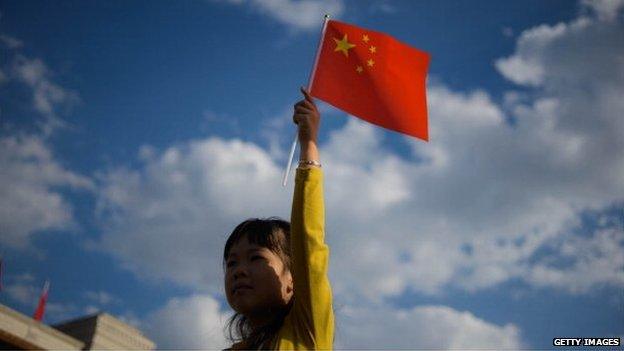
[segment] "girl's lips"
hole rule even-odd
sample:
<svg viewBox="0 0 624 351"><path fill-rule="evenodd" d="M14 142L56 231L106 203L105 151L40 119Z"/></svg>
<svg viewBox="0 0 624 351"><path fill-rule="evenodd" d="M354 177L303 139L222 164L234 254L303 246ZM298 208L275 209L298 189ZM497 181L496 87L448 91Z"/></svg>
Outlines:
<svg viewBox="0 0 624 351"><path fill-rule="evenodd" d="M234 290L234 294L236 294L238 292L243 292L248 291L253 289L249 286L239 286L241 287L236 287Z"/></svg>

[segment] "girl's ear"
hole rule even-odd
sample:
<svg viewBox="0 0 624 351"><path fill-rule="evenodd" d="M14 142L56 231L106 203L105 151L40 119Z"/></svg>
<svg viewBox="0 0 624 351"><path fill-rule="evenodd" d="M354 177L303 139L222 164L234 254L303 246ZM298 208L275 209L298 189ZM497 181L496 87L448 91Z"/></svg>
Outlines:
<svg viewBox="0 0 624 351"><path fill-rule="evenodd" d="M287 288L287 292L289 293L293 292L294 288L294 284L292 275L289 271L288 275Z"/></svg>

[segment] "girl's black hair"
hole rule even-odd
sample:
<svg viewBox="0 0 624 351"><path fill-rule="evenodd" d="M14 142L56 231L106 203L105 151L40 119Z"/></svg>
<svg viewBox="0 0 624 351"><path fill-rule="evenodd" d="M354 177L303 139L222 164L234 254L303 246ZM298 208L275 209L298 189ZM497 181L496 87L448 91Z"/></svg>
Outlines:
<svg viewBox="0 0 624 351"><path fill-rule="evenodd" d="M263 218L254 218L243 221L233 231L226 242L223 255L223 261L224 267L232 247L244 237L252 244L265 247L278 255L282 260L287 269L291 270L290 229L290 223L277 217ZM283 324L284 320L290 309L293 299L286 308L276 312L272 320L264 326L257 328L252 328L250 320L245 316L236 312L229 320L226 326L228 336L231 342L242 342L241 346L245 349L269 349L272 345L279 330Z"/></svg>

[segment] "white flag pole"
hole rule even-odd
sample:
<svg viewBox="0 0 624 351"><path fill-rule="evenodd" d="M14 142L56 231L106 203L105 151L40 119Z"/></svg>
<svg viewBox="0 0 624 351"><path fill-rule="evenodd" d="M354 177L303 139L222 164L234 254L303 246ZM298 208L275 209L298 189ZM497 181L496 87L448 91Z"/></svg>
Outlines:
<svg viewBox="0 0 624 351"><path fill-rule="evenodd" d="M312 85L316 71L317 66L320 55L321 48L323 39L325 35L326 28L330 15L325 13L324 18L324 22L322 28L321 34L317 48L314 64L310 74L307 89L309 93L312 89ZM296 129L295 133L295 137L290 150L288 162L284 174L282 185L284 187L286 186L295 151L297 145L298 137L298 132Z"/></svg>
<svg viewBox="0 0 624 351"><path fill-rule="evenodd" d="M295 133L295 137L290 150L288 161L283 178L282 182L282 186L285 187L287 183L287 181L292 163L292 162L297 144L298 138L298 132L296 129Z"/></svg>

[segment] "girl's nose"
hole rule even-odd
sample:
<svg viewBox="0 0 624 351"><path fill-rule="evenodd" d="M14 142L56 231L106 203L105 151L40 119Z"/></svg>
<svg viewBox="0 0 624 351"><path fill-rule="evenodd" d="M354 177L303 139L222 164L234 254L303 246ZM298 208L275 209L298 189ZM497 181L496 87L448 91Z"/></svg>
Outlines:
<svg viewBox="0 0 624 351"><path fill-rule="evenodd" d="M238 264L233 273L234 280L240 277L247 277L248 272L247 271L246 265L242 264Z"/></svg>

